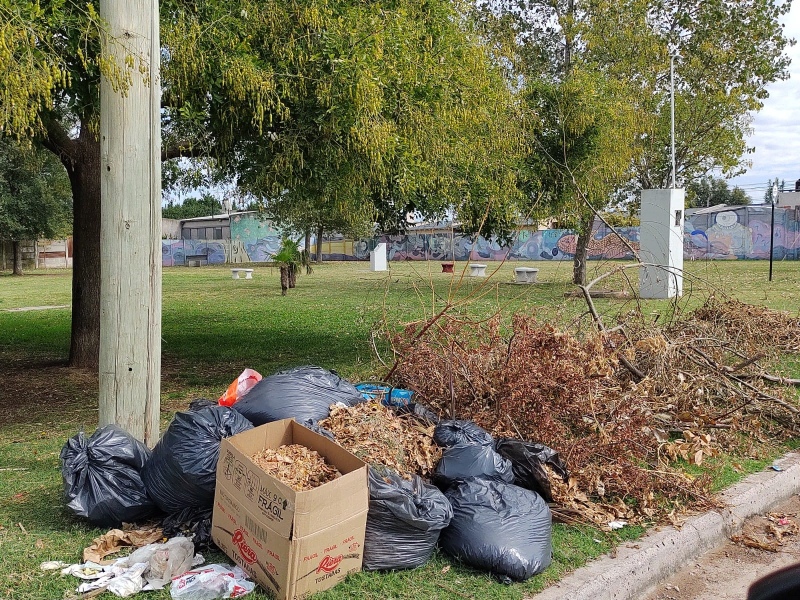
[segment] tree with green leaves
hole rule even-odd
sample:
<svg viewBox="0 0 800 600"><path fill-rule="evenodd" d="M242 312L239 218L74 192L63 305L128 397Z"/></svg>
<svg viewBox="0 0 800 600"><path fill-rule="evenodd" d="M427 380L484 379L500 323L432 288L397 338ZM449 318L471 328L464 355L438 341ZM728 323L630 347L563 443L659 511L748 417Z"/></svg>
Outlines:
<svg viewBox="0 0 800 600"><path fill-rule="evenodd" d="M620 133L621 146L602 145L571 159L566 151L558 155L553 151L544 153L553 165L534 155L528 176L531 199L541 204L542 199L556 215L565 210L578 218L577 228L580 236L588 229L578 212L589 204L598 209L613 198L612 193L595 193L590 201L579 177L571 191L558 181L573 182L572 174L582 172L581 159L595 154L597 160L610 165L615 157L599 157L602 152L622 153L630 160L624 177L618 168L606 180L609 187L641 189L667 187L671 182L670 55L675 56L676 157L678 185L717 170L730 177L748 166L746 141L753 112L761 108L768 83L788 77L787 38L778 19L789 10L791 3L771 0L712 0L701 2L685 0L497 0L478 3L478 14L486 33L504 52L505 60L532 102L544 102L554 87L567 85L569 78L579 71L587 85L575 101L583 106L583 95L593 99L592 104L633 117L623 119L632 128ZM537 143L532 152L554 147L546 141L560 138L563 149L584 145L587 132L601 140L599 130L570 132L559 119L546 118L531 133ZM576 256L575 283L582 283L580 250ZM537 101L539 87L547 93Z"/></svg>
<svg viewBox="0 0 800 600"><path fill-rule="evenodd" d="M206 216L219 215L224 211L221 202L213 195L209 193L205 193L199 198L191 197L184 199L180 204L169 202L162 210L162 217L169 219L187 219Z"/></svg>
<svg viewBox="0 0 800 600"><path fill-rule="evenodd" d="M700 208L724 204L731 206L744 206L750 204L750 199L742 189L738 187L731 189L725 179L711 176L707 176L691 182L686 187L686 208Z"/></svg>
<svg viewBox="0 0 800 600"><path fill-rule="evenodd" d="M272 3L260 5L258 13L248 13L251 20L266 19L279 37L294 40L296 54L283 62L282 89L288 93L283 110L274 112L261 131L254 131L248 122L240 128L253 131L250 139L241 144L228 166L247 190L263 199L266 214L282 225L300 232L315 231L319 240L323 232L334 230L354 236L370 235L376 222L383 230L394 230L403 222L407 211L415 209L431 218L444 215L450 207L469 231L509 233L516 225L517 196L515 177L523 141L520 126L521 112L499 69L492 65L488 51L468 23L447 0L423 2L396 0L378 5L336 1L318 3L314 19L309 19L304 4L283 2L281 18L270 18Z"/></svg>
<svg viewBox="0 0 800 600"><path fill-rule="evenodd" d="M463 218L472 228L511 228L516 192L515 167L522 141L512 96L464 19L447 0L433 0L424 3L402 0L381 4L344 1L166 0L161 1L163 160L210 157L222 173L241 178L243 186L273 200L288 189L291 201L318 210L317 228L343 223L362 226L375 216L375 200L379 199L385 212L400 213L413 202L432 214L453 206L463 210ZM131 69L137 68L137 56L117 65L100 51L102 24L91 4L72 0L21 0L0 6L4 23L0 30L0 74L0 128L6 134L33 135L61 160L69 175L74 201L75 238L70 363L76 366L98 366L100 196L99 84L101 72L123 90Z"/></svg>
<svg viewBox="0 0 800 600"><path fill-rule="evenodd" d="M13 274L22 276L22 266L20 242L29 240L34 241L42 237L51 238L69 235L72 230L71 212L72 208L72 199L66 174L62 166L50 153L29 144L3 138L0 142L0 240L13 242Z"/></svg>
<svg viewBox="0 0 800 600"><path fill-rule="evenodd" d="M774 180L770 179L767 183L767 187L764 196L764 204L771 204L778 199L775 196L775 189L781 193L785 191L785 180L780 180L776 177Z"/></svg>

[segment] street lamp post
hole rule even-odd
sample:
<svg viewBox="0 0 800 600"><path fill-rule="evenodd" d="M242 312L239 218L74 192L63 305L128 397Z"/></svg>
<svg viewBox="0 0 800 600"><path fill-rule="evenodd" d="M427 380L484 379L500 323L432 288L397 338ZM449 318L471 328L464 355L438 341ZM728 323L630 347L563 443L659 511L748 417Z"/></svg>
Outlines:
<svg viewBox="0 0 800 600"><path fill-rule="evenodd" d="M774 237L774 227L775 205L777 201L778 193L778 189L777 184L773 184L772 192L771 213L770 243L769 260L769 277L768 279L771 283L773 276L773 259Z"/></svg>
<svg viewBox="0 0 800 600"><path fill-rule="evenodd" d="M676 168L675 145L675 105L674 98L675 94L674 89L674 64L675 56L673 53L670 57L670 88L671 110L671 155L672 189L675 189L676 185Z"/></svg>

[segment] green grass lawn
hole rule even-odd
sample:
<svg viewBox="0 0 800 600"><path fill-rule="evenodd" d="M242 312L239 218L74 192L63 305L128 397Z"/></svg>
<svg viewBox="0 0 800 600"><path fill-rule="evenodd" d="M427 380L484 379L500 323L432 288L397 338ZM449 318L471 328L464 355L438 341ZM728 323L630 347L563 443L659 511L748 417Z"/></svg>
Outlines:
<svg viewBox="0 0 800 600"><path fill-rule="evenodd" d="M522 309L575 331L592 328L584 300L564 297L571 290L571 263L530 262L525 265L539 267L539 283L533 286L512 285L514 267L522 263L489 264L486 274L499 270L487 280L461 276L465 263L456 263L456 275L442 274L439 263L390 263L390 272L370 272L368 263L339 263L314 266L314 274L298 276L297 287L282 298L277 269L255 264L253 280L232 280L229 267L169 268L163 272L162 379L162 423L197 397L216 398L245 366L267 375L285 367L311 363L335 370L352 381L382 379L392 360L387 344L371 335L374 330L426 319L449 305L454 312L480 318L500 311L505 318ZM66 597L78 580L39 571L40 562L50 560L79 561L82 549L101 532L70 516L62 502L58 454L66 439L81 428L93 432L97 421L97 381L96 374L76 372L63 366L69 347L70 311L64 308L17 312L8 309L70 304L71 272L31 271L21 278L0 272L0 476L0 598L55 599ZM386 574L362 573L319 597L324 598L522 598L624 540L642 533L634 527L610 535L590 528L556 525L553 533L554 563L546 572L522 584L502 585L487 575L452 563L441 555L419 570ZM598 310L608 322L639 305L643 311L669 315L700 305L711 293L726 294L743 301L798 313L800 309L800 262L777 262L772 283L767 281L767 261L696 262L686 263L685 296L679 301L595 300ZM637 270L626 270L599 283L597 288L621 290L629 277L636 284ZM590 279L623 264L614 262L589 263ZM739 476L722 466L719 477L727 483ZM168 592L149 592L149 599L169 598ZM748 469L762 468L764 460L746 463ZM786 369L796 371L797 358L787 360ZM212 560L225 561L224 555L211 555Z"/></svg>

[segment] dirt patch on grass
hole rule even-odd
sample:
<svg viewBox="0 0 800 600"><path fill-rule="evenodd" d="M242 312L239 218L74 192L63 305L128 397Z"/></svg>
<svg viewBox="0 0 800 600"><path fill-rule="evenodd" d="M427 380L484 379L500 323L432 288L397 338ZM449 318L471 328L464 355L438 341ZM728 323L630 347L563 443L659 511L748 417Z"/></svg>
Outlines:
<svg viewBox="0 0 800 600"><path fill-rule="evenodd" d="M59 415L68 421L70 415L97 410L98 386L97 373L88 370L69 368L65 360L50 356L15 355L4 351L0 363L0 378L2 389L2 398L0 414L0 425L30 422L49 415Z"/></svg>
<svg viewBox="0 0 800 600"><path fill-rule="evenodd" d="M3 352L0 359L0 426L44 420L52 420L65 423L73 420L94 425L98 409L99 383L98 373L93 370L69 367L66 359L47 355L32 356L28 354ZM184 362L166 358L162 363L162 390L161 413L168 420L174 412L187 409L191 401L200 397L216 397L218 386L203 383L192 385L187 383L187 374L191 375L193 368L202 369L203 379L225 376L235 377L234 369L229 366L213 368L188 365Z"/></svg>

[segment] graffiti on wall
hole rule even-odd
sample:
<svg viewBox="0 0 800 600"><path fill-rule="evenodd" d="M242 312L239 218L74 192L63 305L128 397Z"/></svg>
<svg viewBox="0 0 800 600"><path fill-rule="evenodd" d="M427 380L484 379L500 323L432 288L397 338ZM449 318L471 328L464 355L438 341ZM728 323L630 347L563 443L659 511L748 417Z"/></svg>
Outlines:
<svg viewBox="0 0 800 600"><path fill-rule="evenodd" d="M189 257L198 256L205 256L208 264L224 264L230 261L227 252L229 244L224 240L172 240L162 239L162 267L186 265Z"/></svg>
<svg viewBox="0 0 800 600"><path fill-rule="evenodd" d="M773 247L773 256L778 259L787 258L795 259L800 257L800 230L794 209L776 208L773 228L771 209L764 207L740 207L735 209L696 215L687 218L684 224L684 256L688 259L763 259L769 257L771 239Z"/></svg>
<svg viewBox="0 0 800 600"><path fill-rule="evenodd" d="M453 233L447 230L401 235L383 235L376 238L351 241L338 236L324 237L322 246L323 260L369 260L370 251L379 243L386 243L388 261L430 260L437 261L457 260L466 261L526 260L571 261L577 250L577 235L573 230L553 229L549 230L520 230L510 245L501 245L498 240ZM684 221L684 255L686 259L768 259L772 239L774 258L800 259L800 227L798 223L798 210L781 208L775 209L775 225L771 226L771 212L768 207L750 206L692 215ZM207 253L210 264L270 261L280 248L281 232L268 221L260 220L257 215L242 214L231 217L231 240L162 240L163 266L185 265L187 256ZM639 227L619 227L616 234L601 224L593 231L587 250L590 259L631 259L640 248ZM312 237L312 254L316 243Z"/></svg>
<svg viewBox="0 0 800 600"><path fill-rule="evenodd" d="M271 261L273 256L278 252L281 244L281 232L269 221L261 218L256 214L238 214L231 217L231 240L237 247L242 260L239 262L262 262ZM244 255L240 254L243 248Z"/></svg>

